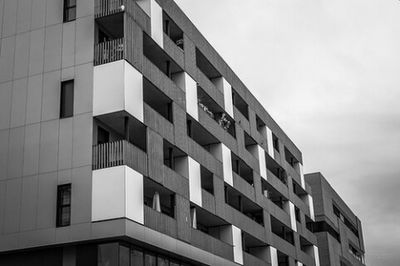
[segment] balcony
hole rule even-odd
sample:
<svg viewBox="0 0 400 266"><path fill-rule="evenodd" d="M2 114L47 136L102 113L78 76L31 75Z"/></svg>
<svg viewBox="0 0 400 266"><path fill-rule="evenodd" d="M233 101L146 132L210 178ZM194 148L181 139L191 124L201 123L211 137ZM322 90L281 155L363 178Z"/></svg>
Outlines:
<svg viewBox="0 0 400 266"><path fill-rule="evenodd" d="M98 18L107 16L122 12L126 9L126 5L130 3L127 2L132 2L134 1L118 0L96 0L95 3L95 18Z"/></svg>
<svg viewBox="0 0 400 266"><path fill-rule="evenodd" d="M94 52L94 64L95 66L112 62L124 59L124 38L117 38L119 39L115 39L108 41L102 42L95 45Z"/></svg>
<svg viewBox="0 0 400 266"><path fill-rule="evenodd" d="M93 152L92 169L95 170L125 165L130 167L133 169L143 168L147 168L147 163L146 156L145 152L141 150L132 144L125 140L118 140L118 141L100 144L93 146Z"/></svg>

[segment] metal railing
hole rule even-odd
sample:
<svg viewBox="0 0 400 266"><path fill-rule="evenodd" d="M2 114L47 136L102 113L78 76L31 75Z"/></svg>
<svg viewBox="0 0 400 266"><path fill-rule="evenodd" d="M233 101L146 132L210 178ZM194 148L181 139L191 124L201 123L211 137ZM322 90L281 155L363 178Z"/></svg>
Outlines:
<svg viewBox="0 0 400 266"><path fill-rule="evenodd" d="M124 38L118 38L120 39L109 40L111 41L102 42L96 45L95 44L94 53L94 65L99 65L109 63L111 62L120 60L124 58Z"/></svg>
<svg viewBox="0 0 400 266"><path fill-rule="evenodd" d="M134 166L139 164L143 164L142 159L146 157L142 155L145 153L139 149L132 144L125 140L118 140L120 141L111 142L97 145L93 146L93 155L92 166L93 170L101 169L106 168L123 165Z"/></svg>
<svg viewBox="0 0 400 266"><path fill-rule="evenodd" d="M126 6L126 0L96 0L95 9L95 18L111 15L117 13L122 12L125 10Z"/></svg>

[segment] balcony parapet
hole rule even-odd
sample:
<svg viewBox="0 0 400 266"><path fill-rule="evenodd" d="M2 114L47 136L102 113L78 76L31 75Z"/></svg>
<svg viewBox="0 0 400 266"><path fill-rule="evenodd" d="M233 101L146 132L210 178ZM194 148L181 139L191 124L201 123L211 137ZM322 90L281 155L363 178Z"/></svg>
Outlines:
<svg viewBox="0 0 400 266"><path fill-rule="evenodd" d="M94 53L94 66L108 63L124 59L125 50L124 47L124 38L118 38L120 39L109 40L111 41L102 42L96 45L95 44Z"/></svg>
<svg viewBox="0 0 400 266"><path fill-rule="evenodd" d="M125 140L121 140L113 142L106 143L93 146L93 157L92 166L93 170L101 169L124 165L131 167L133 169L143 173L147 173L147 163L146 156L145 152L136 147L132 144Z"/></svg>

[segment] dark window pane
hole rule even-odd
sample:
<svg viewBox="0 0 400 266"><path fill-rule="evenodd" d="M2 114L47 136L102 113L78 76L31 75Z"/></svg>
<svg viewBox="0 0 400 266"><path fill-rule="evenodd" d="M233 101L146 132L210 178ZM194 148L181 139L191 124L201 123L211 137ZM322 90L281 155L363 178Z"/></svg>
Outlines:
<svg viewBox="0 0 400 266"><path fill-rule="evenodd" d="M131 255L131 265L134 266L144 266L143 257L143 252L136 250L132 250Z"/></svg>
<svg viewBox="0 0 400 266"><path fill-rule="evenodd" d="M61 89L60 110L60 118L64 118L73 116L73 112L74 92L74 81L72 80L68 80L70 81L65 81L61 83Z"/></svg>
<svg viewBox="0 0 400 266"><path fill-rule="evenodd" d="M98 266L111 266L118 265L118 250L119 246L118 243L112 243L110 244L103 244L98 246Z"/></svg>
<svg viewBox="0 0 400 266"><path fill-rule="evenodd" d="M158 257L158 262L157 266L169 266L169 262L168 259L162 257Z"/></svg>
<svg viewBox="0 0 400 266"><path fill-rule="evenodd" d="M119 262L119 266L130 266L130 251L128 247L124 246L120 246L119 256L120 256Z"/></svg>
<svg viewBox="0 0 400 266"><path fill-rule="evenodd" d="M71 184L66 184L68 185L62 185L58 186L57 191L57 209L56 226L58 227L65 226L69 226L71 217L70 218L71 210Z"/></svg>
<svg viewBox="0 0 400 266"><path fill-rule="evenodd" d="M145 257L145 266L156 266L157 262L156 257L154 255L150 254L146 254Z"/></svg>

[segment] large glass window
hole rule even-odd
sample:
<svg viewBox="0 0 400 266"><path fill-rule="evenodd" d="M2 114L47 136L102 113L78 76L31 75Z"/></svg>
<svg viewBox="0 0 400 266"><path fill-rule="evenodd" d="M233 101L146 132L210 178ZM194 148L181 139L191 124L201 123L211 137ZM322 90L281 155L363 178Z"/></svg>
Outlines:
<svg viewBox="0 0 400 266"><path fill-rule="evenodd" d="M118 243L110 243L108 244L103 244L98 246L98 266L109 266L118 265L119 261L119 247Z"/></svg>
<svg viewBox="0 0 400 266"><path fill-rule="evenodd" d="M71 202L71 184L65 184L67 185L62 185L58 186L57 193L57 211L56 226L58 227L69 226L70 224Z"/></svg>

